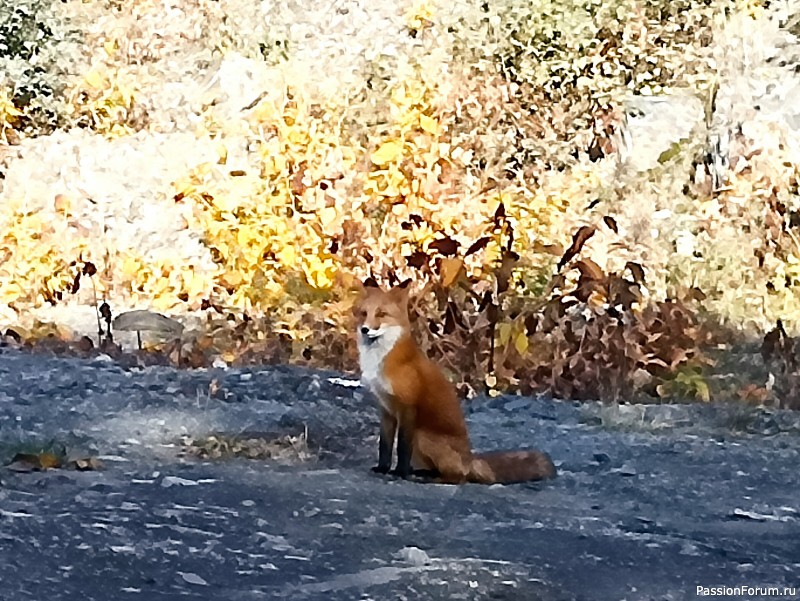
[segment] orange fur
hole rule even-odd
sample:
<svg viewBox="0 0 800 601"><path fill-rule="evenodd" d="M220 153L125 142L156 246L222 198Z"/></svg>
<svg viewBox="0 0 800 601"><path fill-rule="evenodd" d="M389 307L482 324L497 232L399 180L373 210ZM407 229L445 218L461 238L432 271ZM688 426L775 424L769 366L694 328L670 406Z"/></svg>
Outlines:
<svg viewBox="0 0 800 601"><path fill-rule="evenodd" d="M378 465L375 470L384 473L390 469L393 447L397 441L397 475L410 476L413 468L435 474L440 481L450 483L476 482L489 484L520 482L555 477L555 468L549 457L541 451L527 450L473 454L463 413L454 388L437 365L428 359L412 338L408 314L408 294L404 286L385 291L378 288L365 286L361 297L354 310L358 323L358 339L363 383L375 394L381 406L381 436Z"/></svg>

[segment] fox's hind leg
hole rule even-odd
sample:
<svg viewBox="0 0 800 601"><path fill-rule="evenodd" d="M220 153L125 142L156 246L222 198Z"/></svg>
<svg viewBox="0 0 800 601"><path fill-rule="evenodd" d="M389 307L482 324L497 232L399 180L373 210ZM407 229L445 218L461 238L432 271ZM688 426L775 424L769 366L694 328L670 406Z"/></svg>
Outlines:
<svg viewBox="0 0 800 601"><path fill-rule="evenodd" d="M438 474L437 480L442 483L457 484L465 482L470 472L469 461L465 460L463 453L450 443L447 438L418 431L415 437L415 449L425 464Z"/></svg>

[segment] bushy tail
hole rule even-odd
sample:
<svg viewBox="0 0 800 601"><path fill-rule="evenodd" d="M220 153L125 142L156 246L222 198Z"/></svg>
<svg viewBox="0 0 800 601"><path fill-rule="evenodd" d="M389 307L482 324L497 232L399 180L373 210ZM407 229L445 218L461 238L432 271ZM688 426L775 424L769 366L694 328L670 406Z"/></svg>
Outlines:
<svg viewBox="0 0 800 601"><path fill-rule="evenodd" d="M532 450L519 450L517 451L503 451L474 454L468 480L472 482L487 484L499 483L504 484L516 483L546 479L555 477L556 469L550 457L544 452Z"/></svg>

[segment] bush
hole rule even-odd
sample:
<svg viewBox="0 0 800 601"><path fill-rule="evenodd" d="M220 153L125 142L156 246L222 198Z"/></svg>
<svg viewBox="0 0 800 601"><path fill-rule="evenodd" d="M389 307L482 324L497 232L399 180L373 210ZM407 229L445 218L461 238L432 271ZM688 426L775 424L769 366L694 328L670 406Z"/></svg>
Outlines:
<svg viewBox="0 0 800 601"><path fill-rule="evenodd" d="M77 54L80 35L78 31L73 29L57 0L19 0L0 4L0 74L0 89L5 88L12 103L21 113L13 128L29 134L47 133L64 124L66 112L66 104L62 95L65 88L63 79L69 69L70 57Z"/></svg>

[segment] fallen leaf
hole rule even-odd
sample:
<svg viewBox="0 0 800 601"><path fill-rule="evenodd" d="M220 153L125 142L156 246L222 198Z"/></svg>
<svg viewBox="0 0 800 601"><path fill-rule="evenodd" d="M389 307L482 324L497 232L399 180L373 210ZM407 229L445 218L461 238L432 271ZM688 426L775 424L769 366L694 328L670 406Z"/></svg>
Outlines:
<svg viewBox="0 0 800 601"><path fill-rule="evenodd" d="M97 471L103 469L103 464L97 457L87 457L85 458L80 458L72 460L68 463L66 467L80 471Z"/></svg>
<svg viewBox="0 0 800 601"><path fill-rule="evenodd" d="M17 453L7 467L13 471L22 472L26 472L37 471L62 467L61 459L53 453L45 452L36 454L26 453Z"/></svg>

